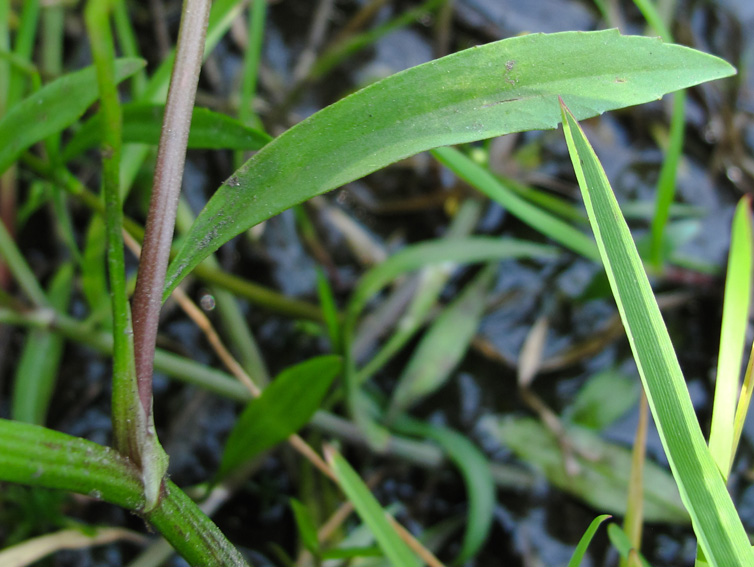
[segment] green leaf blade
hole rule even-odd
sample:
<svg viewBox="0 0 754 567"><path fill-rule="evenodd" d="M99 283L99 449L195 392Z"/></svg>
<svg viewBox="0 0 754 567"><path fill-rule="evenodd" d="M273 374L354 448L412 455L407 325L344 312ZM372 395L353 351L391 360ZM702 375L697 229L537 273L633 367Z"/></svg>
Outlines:
<svg viewBox="0 0 754 567"><path fill-rule="evenodd" d="M344 458L333 450L329 450L328 461L339 481L341 487L363 521L368 525L384 554L390 560L394 567L419 567L421 563L399 536L386 517L385 512L362 480Z"/></svg>
<svg viewBox="0 0 754 567"><path fill-rule="evenodd" d="M734 73L734 69L722 60L653 38L621 36L616 30L593 32L567 32L549 35L537 34L513 38L464 51L408 70L374 84L313 115L268 144L221 187L199 217L167 274L165 297L202 259L239 233L293 205L361 177L398 160L435 147L473 141L524 130L553 128L561 121L555 102L559 94L567 96L578 119L596 115L605 111L656 99L668 92Z"/></svg>
<svg viewBox="0 0 754 567"><path fill-rule="evenodd" d="M579 542L573 556L569 562L568 567L579 567L589 545L600 525L605 521L612 517L609 515L601 515L593 520Z"/></svg>
<svg viewBox="0 0 754 567"><path fill-rule="evenodd" d="M24 151L36 143L74 123L97 98L98 94L95 69L91 67L83 70L68 74L48 84L13 107L0 121L0 139L5 141L0 147L0 173L4 172ZM115 62L115 79L119 82L135 73L146 65L142 59L120 59Z"/></svg>
<svg viewBox="0 0 754 567"><path fill-rule="evenodd" d="M197 107L193 109L188 144L188 148L251 150L258 150L272 139L269 135L250 127L227 115L204 108ZM158 145L164 113L164 105L145 103L131 103L123 105L123 142ZM101 139L100 130L101 115L98 114L87 121L66 146L62 159L66 161L97 145Z"/></svg>
<svg viewBox="0 0 754 567"><path fill-rule="evenodd" d="M249 403L237 421L228 439L217 478L222 478L260 453L276 445L300 429L307 423L318 408L334 379L342 371L342 359L338 356L329 355L314 358L284 370L263 392L261 396Z"/></svg>
<svg viewBox="0 0 754 567"><path fill-rule="evenodd" d="M436 442L447 454L449 458L459 470L463 478L469 504L468 509L468 517L461 550L453 563L459 565L472 558L477 554L486 541L492 526L496 501L496 489L489 462L485 456L472 442L469 438L449 428L433 425L408 418L401 418L395 425L401 432L428 438Z"/></svg>
<svg viewBox="0 0 754 567"><path fill-rule="evenodd" d="M754 566L754 558L745 532L717 467L707 447L693 409L681 370L640 258L598 158L573 116L561 100L566 139L598 245L647 395L651 410L683 501L690 515L702 549L712 565L726 567L731 565Z"/></svg>

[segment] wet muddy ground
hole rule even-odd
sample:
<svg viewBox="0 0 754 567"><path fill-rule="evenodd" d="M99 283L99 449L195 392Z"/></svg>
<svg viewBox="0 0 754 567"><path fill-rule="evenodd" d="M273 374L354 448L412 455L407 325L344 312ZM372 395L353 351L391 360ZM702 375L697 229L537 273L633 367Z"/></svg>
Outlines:
<svg viewBox="0 0 754 567"><path fill-rule="evenodd" d="M493 423L502 416L536 416L517 392L516 369L523 343L537 319L545 315L550 323L544 350L545 369L534 382L533 391L558 414L568 415L587 382L603 371L621 375L629 403L602 436L630 447L637 421L638 378L626 340L622 336L598 266L565 251L554 260L502 261L474 346L445 387L411 411L415 416L458 429L475 441L492 461L520 474L500 481L493 528L483 551L470 566L564 566L589 522L603 511L596 502L556 489L531 465L536 460L502 442ZM678 201L693 208L678 216L672 226L684 264L655 278L656 290L673 299L665 317L705 431L708 423L720 320L724 269L733 207L740 196L754 188L754 4L748 0L666 2L675 15L672 28L678 42L724 57L739 68L738 78L693 89L688 100L686 138L678 179ZM269 133L277 133L365 84L446 53L523 33L599 29L618 25L623 33L646 33L640 13L630 2L606 1L609 24L592 2L571 0L458 0L391 33L349 57L322 77L303 83L307 57L322 50L309 39L322 9L324 44L347 28L366 1L285 1L270 3L256 110ZM341 303L370 263L407 245L443 235L460 202L478 197L428 156L417 156L334 192L305 209L325 252L319 256L301 240L301 227L291 210L271 220L252 239L237 239L218 255L224 268L296 298L316 302L316 266L323 265ZM288 451L282 449L265 459L254 476L213 516L222 530L259 566L283 564L297 553L298 541L287 498L332 492ZM665 100L588 120L585 126L622 205L639 209L629 222L638 240L646 234L654 191L663 156L657 142L666 136L670 107ZM181 486L204 481L216 471L224 440L240 407L236 403L157 375L155 389L156 423L171 459L170 477ZM375 479L375 493L384 505L401 503L400 519L417 535L449 518L463 518L466 502L463 482L450 464L426 468L399 458L383 458L358 445L343 444L347 455L366 479ZM67 346L49 426L102 443L109 443L109 363L88 349L71 343ZM489 143L491 167L500 174L578 202L579 196L561 131L511 135ZM319 327L243 303L244 312L255 333L271 374L330 348ZM212 55L201 78L199 103L233 114L244 36L241 26ZM696 545L688 526L652 522L645 527L645 556L655 566L691 565ZM234 171L231 152L189 153L184 192L196 208ZM163 345L207 364L219 365L199 331L174 309L165 315ZM484 202L475 233L546 241L494 203ZM747 529L754 530L754 491L748 479L754 430L749 430L732 483L732 492ZM126 545L58 554L49 566L126 565L137 549ZM20 238L28 259L43 275L55 248L42 216L32 218ZM140 521L108 505L75 498L66 500L65 510L86 521L140 528ZM143 52L157 60L156 32L147 6L132 6ZM410 355L410 347L375 376L376 389L389 393ZM419 2L384 1L368 25L372 28L418 6ZM603 533L596 540L585 566L618 565ZM476 268L458 270L442 298L447 301L474 276ZM164 0L165 31L175 33L181 3ZM146 181L128 203L130 215L142 219ZM439 557L449 563L459 548L458 532L438 549ZM353 231L338 223L339 213L368 239L355 251L349 246ZM656 434L650 433L648 452L659 464L666 464ZM72 48L71 66L86 59L85 47ZM315 446L331 434L313 430L309 439ZM8 360L12 361L20 339L11 335ZM78 44L74 14L69 31L72 47ZM207 291L198 284L191 291L197 299ZM10 377L12 362L3 365L2 372ZM10 379L4 378L3 392L10 392ZM375 346L365 340L365 357ZM184 565L177 557L167 565Z"/></svg>

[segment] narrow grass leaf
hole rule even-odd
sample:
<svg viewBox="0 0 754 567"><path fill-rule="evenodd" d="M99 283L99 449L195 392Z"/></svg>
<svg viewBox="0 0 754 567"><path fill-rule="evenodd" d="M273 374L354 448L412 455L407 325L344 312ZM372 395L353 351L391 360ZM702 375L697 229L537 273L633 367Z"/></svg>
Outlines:
<svg viewBox="0 0 754 567"><path fill-rule="evenodd" d="M188 148L199 149L213 149L258 150L272 139L269 135L250 127L227 115L204 108L194 108L192 115L190 132L188 142ZM123 142L158 145L164 114L164 105L141 103L123 104ZM97 114L86 122L67 145L63 152L62 161L67 161L96 146L101 141L101 115Z"/></svg>
<svg viewBox="0 0 754 567"><path fill-rule="evenodd" d="M725 290L716 383L709 444L712 455L725 478L729 475L737 444L734 432L735 428L736 412L741 383L740 374L749 317L749 309L752 285L752 260L753 250L752 243L751 196L745 196L738 203L733 220ZM739 419L745 418L745 413Z"/></svg>
<svg viewBox="0 0 754 567"><path fill-rule="evenodd" d="M92 66L86 69L68 74L49 83L14 106L0 121L0 140L5 141L0 147L0 173L4 172L22 153L34 144L66 128L78 120L92 103L97 99L98 93L95 70ZM119 82L132 75L144 66L145 62L139 59L120 59L115 62L115 80Z"/></svg>
<svg viewBox="0 0 754 567"><path fill-rule="evenodd" d="M144 503L142 482L139 473L130 461L111 449L86 440L34 425L0 419L0 480L84 494L133 510L140 509Z"/></svg>
<svg viewBox="0 0 754 567"><path fill-rule="evenodd" d="M327 330L333 352L337 353L341 353L342 349L341 326L340 316L337 310L333 289L325 274L321 269L317 269L317 289L325 325Z"/></svg>
<svg viewBox="0 0 754 567"><path fill-rule="evenodd" d="M400 377L391 399L388 415L388 422L444 385L466 353L479 325L486 303L487 295L497 271L497 264L490 264L473 281L468 284L458 296L441 314L433 323L419 344Z"/></svg>
<svg viewBox="0 0 754 567"><path fill-rule="evenodd" d="M395 567L418 567L422 564L390 524L386 517L386 513L359 476L341 455L331 448L327 449L326 454L328 461L339 481L341 488L362 520L370 529L380 547L385 555Z"/></svg>
<svg viewBox="0 0 754 567"><path fill-rule="evenodd" d="M597 431L603 430L636 406L639 397L641 385L615 368L610 368L590 377L584 386L580 388L574 401L564 412L564 417L570 422Z"/></svg>
<svg viewBox="0 0 754 567"><path fill-rule="evenodd" d="M632 461L627 500L627 510L623 524L630 541L635 549L641 548L644 521L643 510L643 500L642 496L644 484L644 465L646 461L646 448L648 424L648 406L645 394L642 392L639 407L639 417L632 452ZM638 561L633 557L621 562L621 567L629 567Z"/></svg>
<svg viewBox="0 0 754 567"><path fill-rule="evenodd" d="M567 248L587 258L595 261L599 259L598 251L592 239L566 222L522 198L484 167L476 163L454 148L442 147L431 151L434 157L464 181L504 207L507 211L538 231Z"/></svg>
<svg viewBox="0 0 754 567"><path fill-rule="evenodd" d="M432 309L436 306L442 290L458 266L451 261L423 268L416 276L417 283L413 298L378 352L359 370L358 379L360 383L364 382L387 363L416 333L428 318ZM482 207L481 203L472 199L466 199L454 216L448 229L443 238L449 240L465 237L472 233L481 215ZM401 293L400 288L394 293Z"/></svg>
<svg viewBox="0 0 754 567"><path fill-rule="evenodd" d="M613 546L618 552L620 554L621 558L628 559L631 551L635 551L628 537L618 524L610 523L607 528L608 536ZM640 565L644 567L652 567L641 554L638 553Z"/></svg>
<svg viewBox="0 0 754 567"><path fill-rule="evenodd" d="M439 146L469 142L524 130L555 128L561 118L555 103L559 94L567 96L580 120L609 110L653 100L668 92L735 73L732 67L718 58L653 38L621 36L617 30L526 35L472 48L405 71L378 82L309 117L268 144L220 187L198 218L167 274L165 297L202 259L239 233L296 204L340 186L408 156Z"/></svg>
<svg viewBox="0 0 754 567"><path fill-rule="evenodd" d="M557 254L557 249L552 247L519 240L477 236L472 236L448 240L444 239L429 241L407 246L367 272L358 282L349 301L347 309L347 329L353 323L369 299L397 277L405 273L417 270L423 267L448 263L466 264L513 258L554 258Z"/></svg>
<svg viewBox="0 0 754 567"><path fill-rule="evenodd" d="M55 386L60 361L63 353L64 339L61 335L46 330L34 329L29 331L15 375L12 404L12 416L14 420L40 425L44 424L49 405ZM51 307L62 312L67 311L73 285L73 265L66 264L58 270L50 284L48 295Z"/></svg>
<svg viewBox="0 0 754 567"><path fill-rule="evenodd" d="M604 440L595 432L576 426L566 426L564 431L566 443L572 448L572 455L564 455L562 448L550 429L535 419L510 417L506 419L489 418L484 424L485 429L505 446L511 449L521 460L530 464L540 471L552 485L581 499L597 510L622 515L626 514L626 500L631 471L631 450ZM667 470L648 460L644 468L644 516L647 521L680 524L688 524L689 516L684 508L673 479ZM578 466L578 474L569 475L564 468L564 458L571 458Z"/></svg>
<svg viewBox="0 0 754 567"><path fill-rule="evenodd" d="M361 390L351 350L354 337L357 319L369 299L397 276L427 266L437 265L449 262L458 263L470 263L497 259L519 257L552 257L557 251L550 247L515 240L484 237L465 237L426 242L406 247L369 271L360 279L349 301L343 326L344 353L346 358L345 371L346 394L350 412L363 432L367 434L372 444L378 448L387 441L387 432L376 423L374 412L370 410L366 395Z"/></svg>
<svg viewBox="0 0 754 567"><path fill-rule="evenodd" d="M468 516L461 550L455 560L454 564L461 564L475 556L487 540L492 525L496 498L495 485L489 462L481 451L467 437L448 428L432 425L405 417L398 420L395 425L400 432L430 439L440 445L448 457L459 470L463 478L468 500Z"/></svg>
<svg viewBox="0 0 754 567"><path fill-rule="evenodd" d="M298 530L300 541L307 550L312 553L315 557L319 557L321 553L316 527L309 511L306 506L296 499L291 497L289 503L293 512Z"/></svg>
<svg viewBox="0 0 754 567"><path fill-rule="evenodd" d="M338 548L327 550L322 553L322 559L327 560L348 560L363 557L382 557L382 550L377 546L367 546L363 547L358 547Z"/></svg>
<svg viewBox="0 0 754 567"><path fill-rule="evenodd" d="M250 402L240 416L229 436L221 462L218 478L222 478L257 455L283 441L307 424L321 403L335 377L342 371L342 359L338 356L329 355L314 358L286 369L265 389L260 397Z"/></svg>
<svg viewBox="0 0 754 567"><path fill-rule="evenodd" d="M568 564L568 567L578 567L580 566L587 549L600 525L612 517L609 515L601 515L593 520L580 540L572 557Z"/></svg>
<svg viewBox="0 0 754 567"><path fill-rule="evenodd" d="M754 566L754 557L746 534L720 474L702 435L678 361L638 253L603 169L595 153L573 116L561 100L565 136L593 230L644 386L656 425L684 504L689 512L701 547L706 557L714 567Z"/></svg>

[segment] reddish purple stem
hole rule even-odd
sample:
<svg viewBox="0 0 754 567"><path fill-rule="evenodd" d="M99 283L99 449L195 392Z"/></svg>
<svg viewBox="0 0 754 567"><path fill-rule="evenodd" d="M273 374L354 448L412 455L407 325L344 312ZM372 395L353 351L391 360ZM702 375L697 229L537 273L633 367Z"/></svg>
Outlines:
<svg viewBox="0 0 754 567"><path fill-rule="evenodd" d="M166 271L170 253L177 207L180 192L191 119L203 54L210 4L210 0L185 0L177 46L175 62L168 93L142 252L133 302L134 349L139 398L147 415L151 415L153 361Z"/></svg>

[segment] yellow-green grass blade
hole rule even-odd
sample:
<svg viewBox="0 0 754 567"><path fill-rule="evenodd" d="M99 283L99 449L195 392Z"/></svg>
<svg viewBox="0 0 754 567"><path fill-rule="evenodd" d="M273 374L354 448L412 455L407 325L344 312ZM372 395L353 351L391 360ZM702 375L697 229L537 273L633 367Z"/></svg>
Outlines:
<svg viewBox="0 0 754 567"><path fill-rule="evenodd" d="M693 409L682 373L639 255L600 162L573 115L561 100L565 136L593 230L645 389L655 422L684 504L689 512L701 547L710 564L717 567L754 566L754 559L747 536L727 491L722 477L706 444Z"/></svg>
<svg viewBox="0 0 754 567"><path fill-rule="evenodd" d="M752 284L753 239L751 209L751 196L747 195L740 200L733 218L724 302L716 385L710 436L710 449L718 465L727 478L737 448L739 436L735 432L740 430L748 412L750 396L742 395L739 401L741 361L743 357L749 312Z"/></svg>

